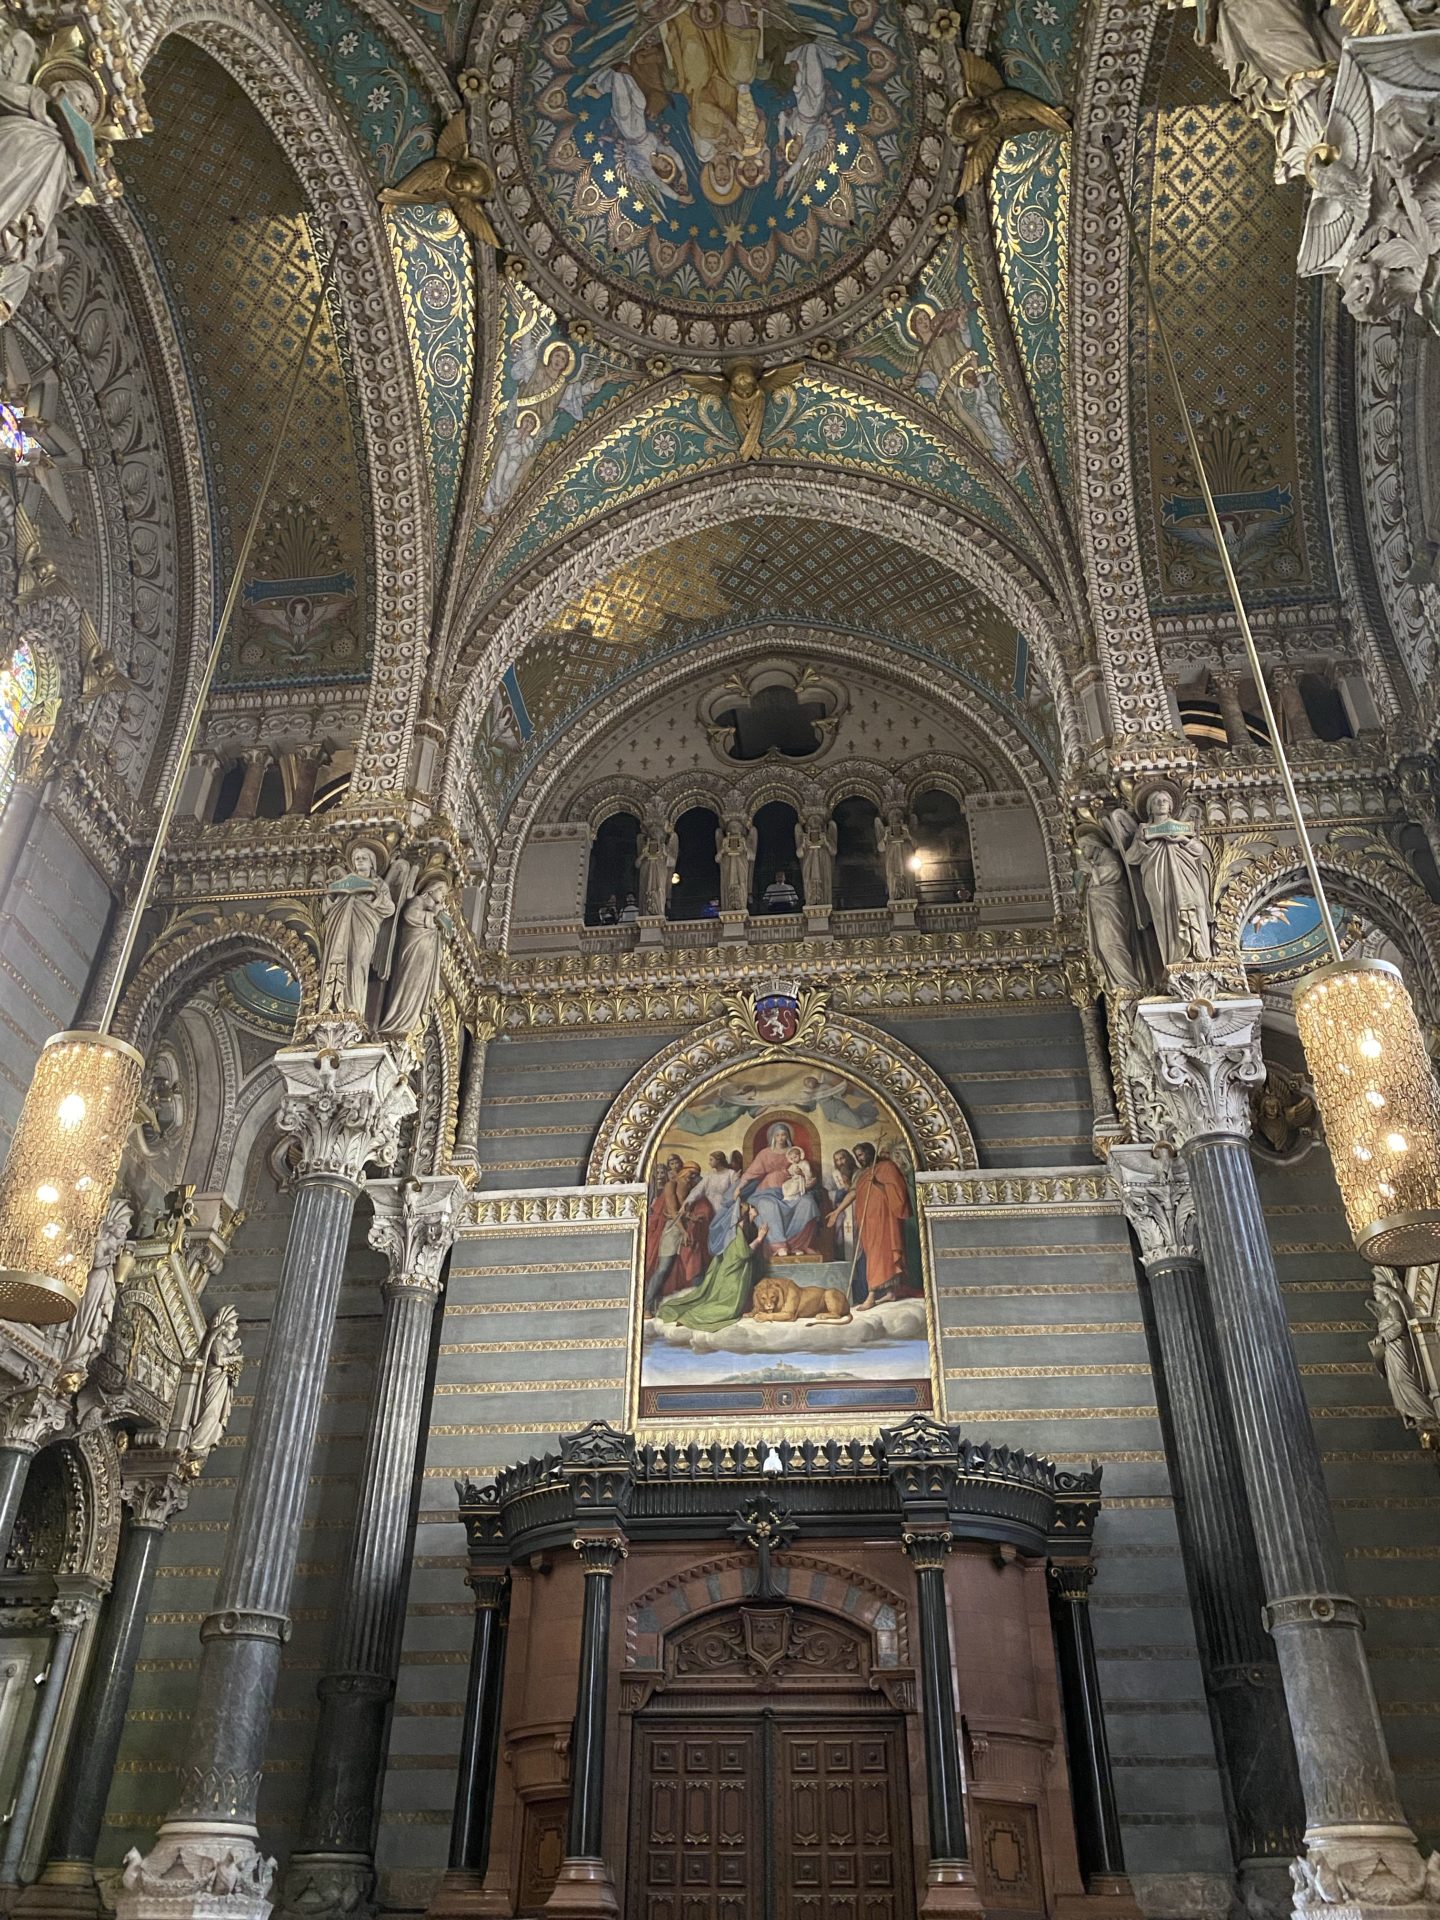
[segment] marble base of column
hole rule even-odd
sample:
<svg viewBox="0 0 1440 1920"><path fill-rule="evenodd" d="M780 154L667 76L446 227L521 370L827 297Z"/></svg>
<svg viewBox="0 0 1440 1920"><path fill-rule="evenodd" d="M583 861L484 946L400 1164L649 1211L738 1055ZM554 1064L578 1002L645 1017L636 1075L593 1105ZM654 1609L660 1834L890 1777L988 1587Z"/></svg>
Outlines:
<svg viewBox="0 0 1440 1920"><path fill-rule="evenodd" d="M983 1904L980 1897L973 1867L968 1860L946 1860L931 1858L917 1912L923 1916L963 1915L974 1916L983 1913Z"/></svg>
<svg viewBox="0 0 1440 1920"><path fill-rule="evenodd" d="M602 1857L577 1857L565 1859L544 1910L547 1915L566 1915L571 1920L618 1920L619 1902L610 1869Z"/></svg>
<svg viewBox="0 0 1440 1920"><path fill-rule="evenodd" d="M52 1860L45 1867L41 1878L23 1891L9 1910L30 1920L45 1920L45 1916L54 1916L56 1920L99 1920L105 1911L100 1900L92 1863L88 1861Z"/></svg>
<svg viewBox="0 0 1440 1920"><path fill-rule="evenodd" d="M1241 1907L1250 1920L1288 1920L1293 1911L1294 1889L1289 1864L1269 1857L1241 1860L1237 1870L1237 1890Z"/></svg>
<svg viewBox="0 0 1440 1920"><path fill-rule="evenodd" d="M498 1874L473 1869L453 1868L444 1873L426 1910L426 1920L478 1920L479 1916L495 1917L510 1916L514 1909L508 1886L500 1884Z"/></svg>

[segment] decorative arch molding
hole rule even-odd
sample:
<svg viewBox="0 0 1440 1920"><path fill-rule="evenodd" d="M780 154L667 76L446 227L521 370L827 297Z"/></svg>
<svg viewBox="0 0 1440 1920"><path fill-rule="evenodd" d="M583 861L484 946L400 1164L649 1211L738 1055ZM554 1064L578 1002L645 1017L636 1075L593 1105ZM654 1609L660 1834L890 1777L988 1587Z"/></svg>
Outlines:
<svg viewBox="0 0 1440 1920"><path fill-rule="evenodd" d="M102 1590L110 1583L117 1557L122 1514L120 1462L112 1430L98 1424L61 1443L57 1450L62 1473L66 1510L66 1536L58 1573L86 1577Z"/></svg>
<svg viewBox="0 0 1440 1920"><path fill-rule="evenodd" d="M887 661L885 676L908 691L942 703L973 731L975 756L985 791L1023 791L1037 818L1045 847L1053 903L1059 912L1069 884L1065 828L1051 772L1002 707L975 694L967 684L937 676L937 664L898 656ZM519 795L495 841L486 922L486 943L502 950L508 942L515 877L521 851L536 825L546 818L568 817L551 803L569 768L636 712L694 676L693 660L683 655L657 669L645 684L628 682L597 703L574 724L549 758L542 758ZM758 652L800 648L835 665L853 667L856 641L790 625L771 625L707 645L707 661L718 668ZM643 803L653 790L639 781L632 782L634 796ZM817 777L822 770L797 767L790 778ZM624 790L616 783L606 783L612 792Z"/></svg>
<svg viewBox="0 0 1440 1920"><path fill-rule="evenodd" d="M1429 1023L1440 1024L1440 911L1407 867L1385 842L1357 841L1340 847L1328 842L1316 846L1317 859L1327 890L1377 924L1408 958L1407 984ZM1238 952L1241 932L1255 910L1282 888L1307 883L1295 850L1266 843L1228 875L1216 904L1216 933L1219 952Z"/></svg>
<svg viewBox="0 0 1440 1920"><path fill-rule="evenodd" d="M907 1130L919 1172L972 1170L979 1166L973 1135L962 1109L940 1076L909 1048L882 1031L855 1017L829 1012L816 1037L793 1051L758 1047L740 1037L725 1019L713 1021L666 1047L637 1072L617 1096L601 1124L587 1163L586 1185L598 1186L640 1182L651 1149L675 1109L688 1103L699 1088L717 1073L776 1060L842 1067L891 1106Z"/></svg>
<svg viewBox="0 0 1440 1920"><path fill-rule="evenodd" d="M280 963L301 982L301 1005L313 1004L319 990L315 949L298 928L274 918L248 914L239 914L193 926L153 948L125 990L116 1016L115 1031L147 1054L172 1012L216 974L257 957Z"/></svg>
<svg viewBox="0 0 1440 1920"><path fill-rule="evenodd" d="M1071 680L1083 652L1049 589L982 521L917 497L894 484L847 476L766 473L755 479L728 472L702 478L635 510L615 513L573 539L565 558L547 566L538 559L484 618L466 608L460 620L477 628L473 641L436 662L431 675L437 688L460 679L465 685L450 730L439 805L454 818L459 814L479 721L504 672L582 593L620 568L679 538L737 521L768 517L815 519L881 536L935 561L983 592L1026 634L1055 702L1064 766L1078 766L1082 745Z"/></svg>
<svg viewBox="0 0 1440 1920"><path fill-rule="evenodd" d="M461 1024L454 1001L445 995L431 1011L423 1031L410 1169L417 1176L443 1173L453 1150L458 1120L461 1048Z"/></svg>
<svg viewBox="0 0 1440 1920"><path fill-rule="evenodd" d="M624 1669L628 1672L654 1672L661 1667L664 1641L675 1629L753 1597L748 1584L754 1556L738 1551L717 1555L664 1580L627 1602L624 1623L625 1644ZM813 1553L787 1549L781 1567L808 1575L803 1594L789 1596L864 1628L876 1644L876 1666L887 1667L910 1664L909 1606L904 1596L847 1566Z"/></svg>
<svg viewBox="0 0 1440 1920"><path fill-rule="evenodd" d="M343 311L371 483L371 531L374 559L374 648L370 694L354 772L355 792L390 793L402 783L418 713L429 632L434 517L420 405L398 283L372 181L351 132L294 32L261 0L170 0L147 47L147 58L170 33L184 36L224 67L263 113L294 170L313 212L322 224L349 227L337 262L336 293Z"/></svg>
<svg viewBox="0 0 1440 1920"><path fill-rule="evenodd" d="M1096 630L1097 651L1115 735L1176 741L1149 611L1141 555L1133 466L1128 357L1114 348L1129 337L1130 271L1126 230L1102 141L1106 133L1118 138L1122 176L1133 160L1150 50L1160 13L1122 0L1101 0L1087 34L1074 107L1070 202L1071 415L1077 429L1077 478L1086 537L1081 542Z"/></svg>

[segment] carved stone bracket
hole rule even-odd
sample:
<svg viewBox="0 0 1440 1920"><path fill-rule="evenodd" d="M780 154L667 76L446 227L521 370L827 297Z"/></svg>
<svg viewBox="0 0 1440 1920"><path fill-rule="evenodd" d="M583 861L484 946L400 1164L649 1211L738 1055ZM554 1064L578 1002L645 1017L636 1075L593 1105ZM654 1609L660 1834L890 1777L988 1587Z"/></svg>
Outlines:
<svg viewBox="0 0 1440 1920"><path fill-rule="evenodd" d="M1383 34L1349 39L1344 43L1322 144L1311 154L1306 170L1313 188L1299 259L1300 273L1335 277L1350 314L1359 321L1376 322L1409 307L1440 329L1440 28L1417 32Z"/></svg>
<svg viewBox="0 0 1440 1920"><path fill-rule="evenodd" d="M1199 1258L1195 1209L1187 1172L1173 1154L1145 1145L1114 1145L1107 1161L1109 1173L1120 1202L1139 1240L1142 1259L1147 1267Z"/></svg>
<svg viewBox="0 0 1440 1920"><path fill-rule="evenodd" d="M122 1476L121 1499L130 1508L134 1525L162 1531L188 1503L189 1490L183 1475L185 1471L184 1461L147 1465L132 1453L127 1459Z"/></svg>
<svg viewBox="0 0 1440 1920"><path fill-rule="evenodd" d="M1131 1046L1145 1050L1135 1065L1149 1068L1170 1142L1177 1149L1202 1136L1218 1134L1248 1138L1250 1130L1250 1092L1265 1076L1259 1041L1261 1006L1259 998L1239 997L1210 1002L1139 1002Z"/></svg>
<svg viewBox="0 0 1440 1920"><path fill-rule="evenodd" d="M442 1266L454 1240L464 1186L457 1176L441 1175L369 1182L366 1190L375 1212L368 1234L369 1244L386 1256L389 1267L388 1285L438 1293Z"/></svg>
<svg viewBox="0 0 1440 1920"><path fill-rule="evenodd" d="M390 1167L398 1153L400 1123L415 1111L416 1099L409 1080L415 1063L407 1048L390 1044L364 1044L332 1049L297 1048L280 1050L275 1057L286 1089L278 1117L282 1130L295 1136L300 1145L299 1176L327 1176L360 1184L368 1161Z"/></svg>

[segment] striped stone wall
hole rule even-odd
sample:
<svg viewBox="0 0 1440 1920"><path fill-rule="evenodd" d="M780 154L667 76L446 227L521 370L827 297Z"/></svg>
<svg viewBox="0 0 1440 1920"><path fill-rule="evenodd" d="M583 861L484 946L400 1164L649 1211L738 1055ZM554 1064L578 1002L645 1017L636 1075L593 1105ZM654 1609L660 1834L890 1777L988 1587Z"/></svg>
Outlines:
<svg viewBox="0 0 1440 1920"><path fill-rule="evenodd" d="M193 1705L201 1619L212 1603L241 1464L256 1378L272 1312L291 1207L291 1194L277 1191L261 1150L255 1155L243 1222L226 1266L205 1292L206 1311L230 1301L240 1316L246 1360L229 1433L191 1491L188 1507L169 1528L138 1665L126 1731L108 1807L99 1865L114 1869L130 1846L147 1849L173 1797L175 1772ZM301 1537L293 1604L293 1634L285 1652L260 1803L261 1836L284 1865L295 1839L307 1778L317 1705L315 1695L350 1530L380 1326L382 1261L366 1244L368 1209L362 1198L351 1240Z"/></svg>

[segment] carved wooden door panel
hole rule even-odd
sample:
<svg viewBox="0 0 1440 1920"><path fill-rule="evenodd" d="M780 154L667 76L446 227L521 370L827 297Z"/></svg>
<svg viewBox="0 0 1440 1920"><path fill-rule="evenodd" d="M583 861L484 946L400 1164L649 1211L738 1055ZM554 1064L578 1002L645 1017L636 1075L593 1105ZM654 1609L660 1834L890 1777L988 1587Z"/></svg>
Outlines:
<svg viewBox="0 0 1440 1920"><path fill-rule="evenodd" d="M672 1730L636 1722L636 1759L631 1809L630 1888L629 1910L633 1920L759 1920L764 1911L763 1731L758 1724L741 1722L716 1727L688 1724Z"/></svg>
<svg viewBox="0 0 1440 1920"><path fill-rule="evenodd" d="M775 1728L774 1920L900 1920L915 1910L908 1900L910 1842L902 1802L904 1770L898 1730L872 1727L798 1728L780 1723Z"/></svg>

